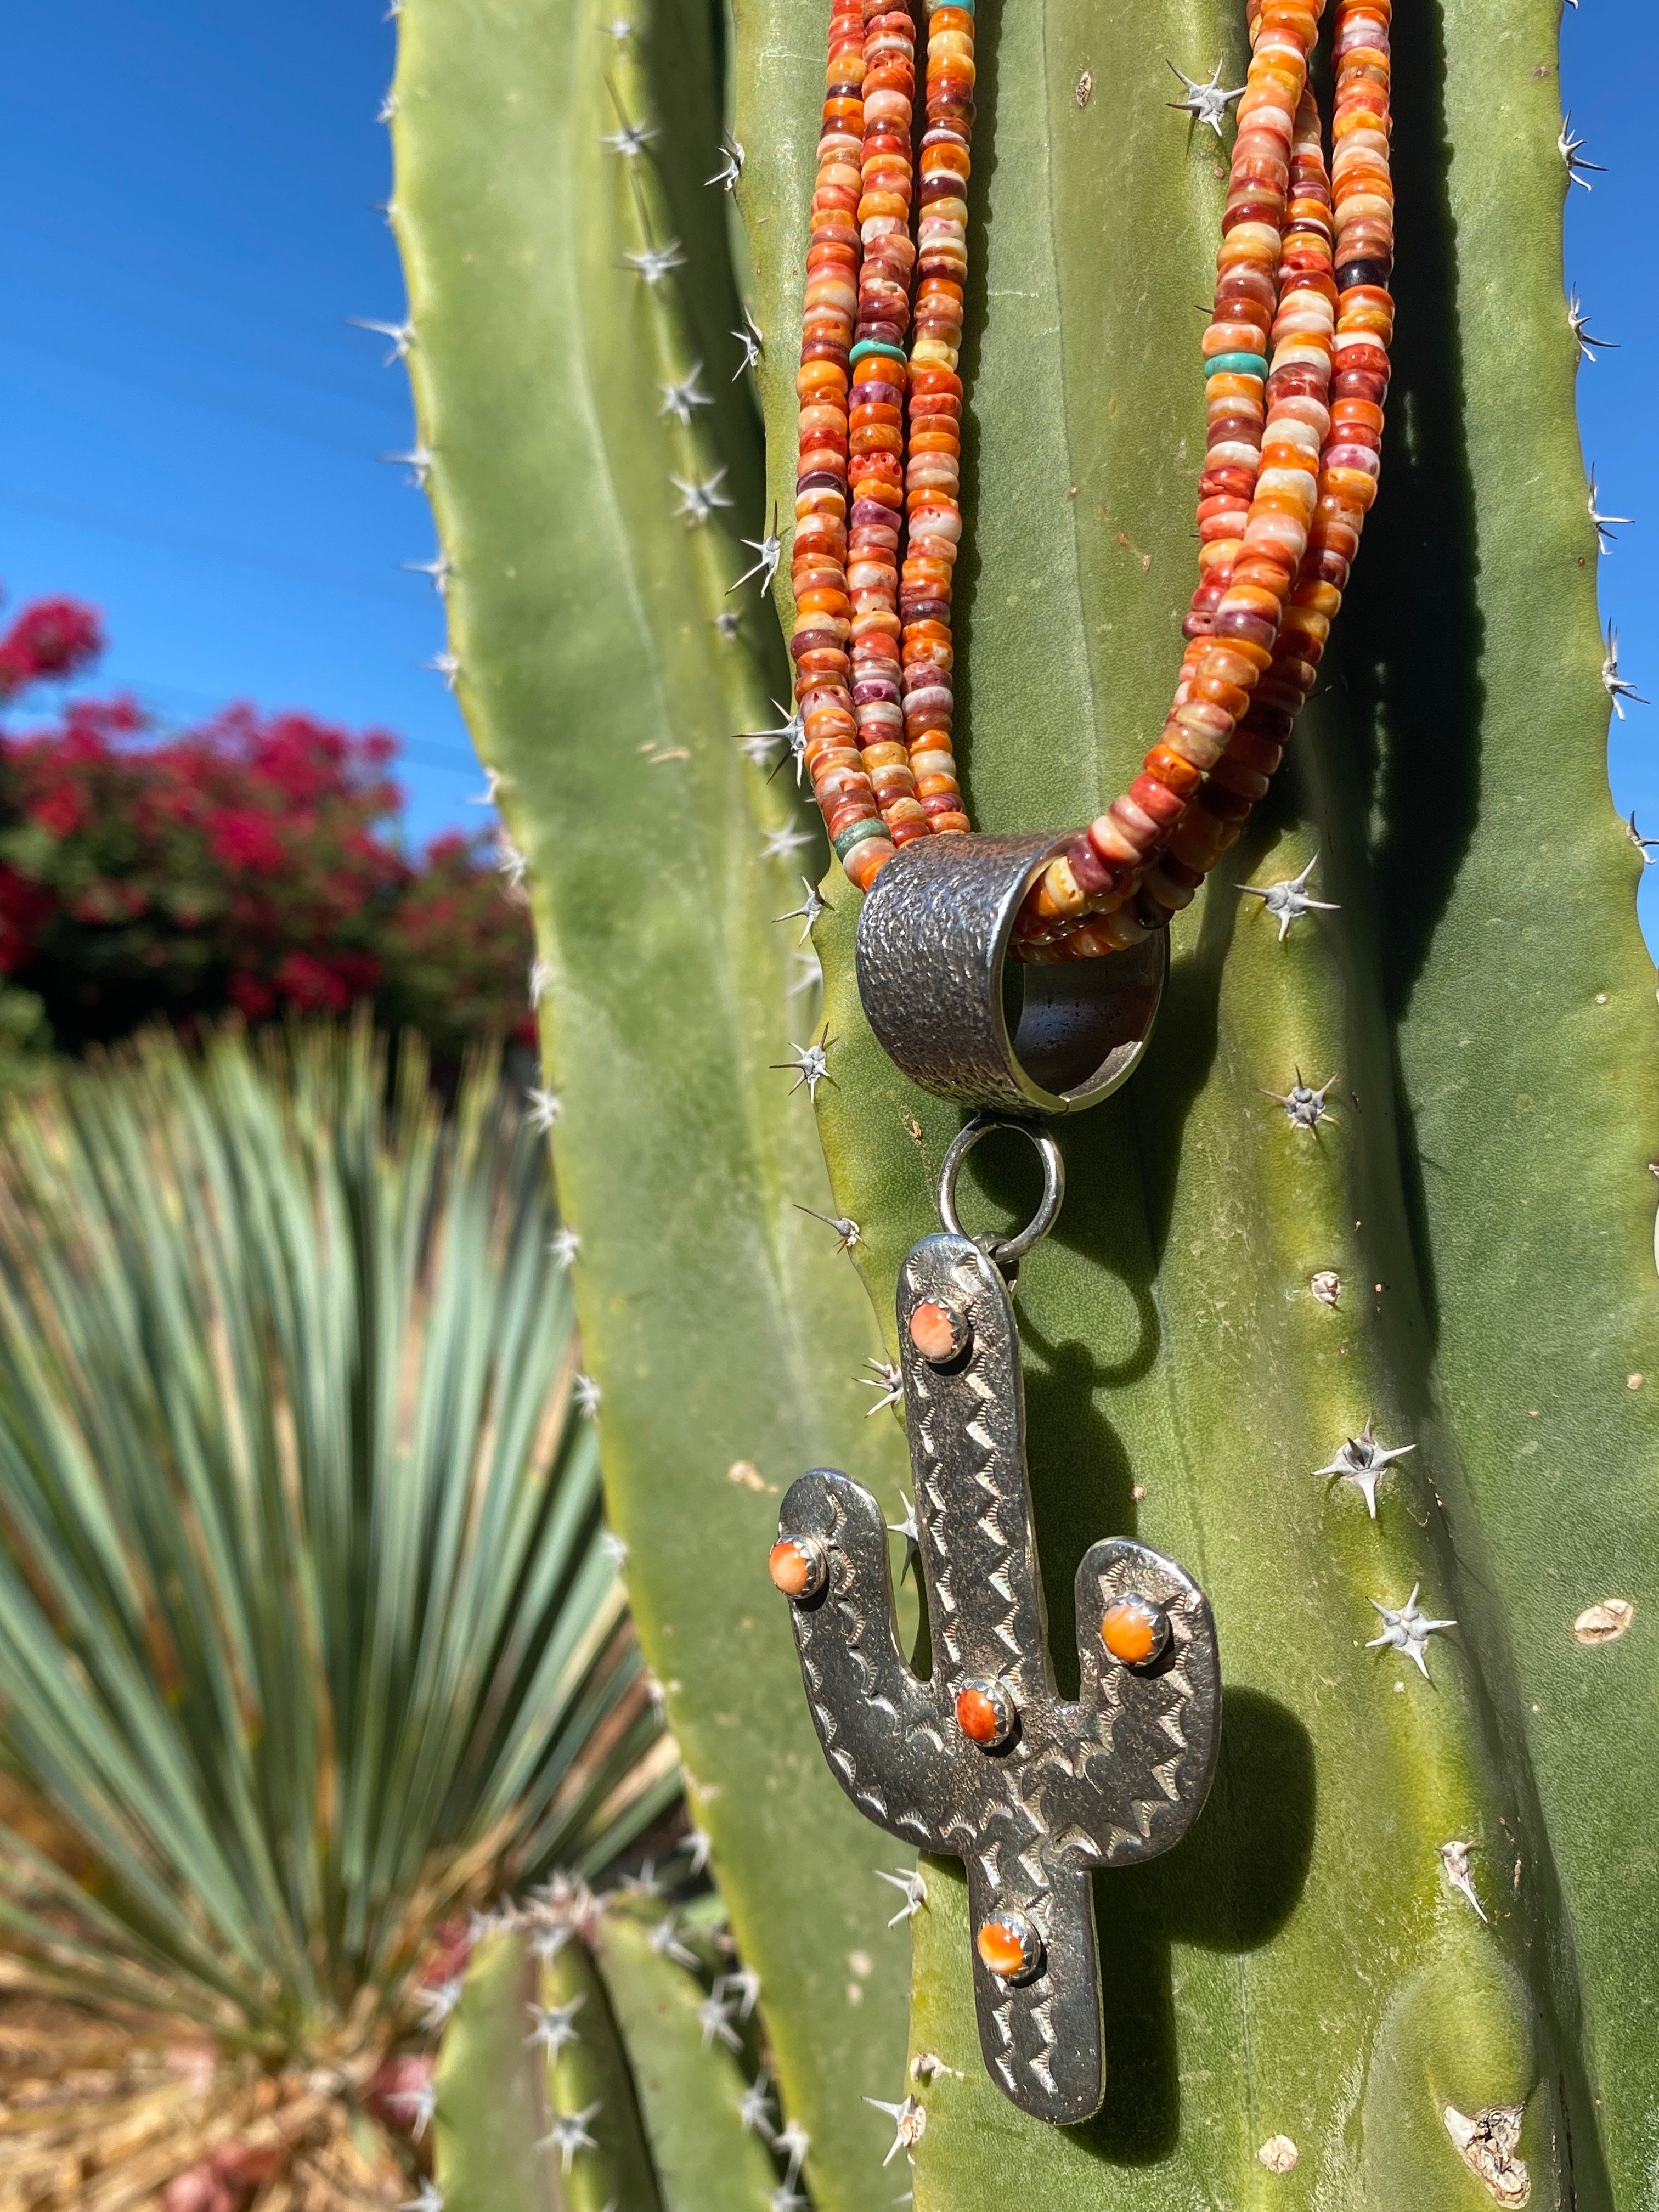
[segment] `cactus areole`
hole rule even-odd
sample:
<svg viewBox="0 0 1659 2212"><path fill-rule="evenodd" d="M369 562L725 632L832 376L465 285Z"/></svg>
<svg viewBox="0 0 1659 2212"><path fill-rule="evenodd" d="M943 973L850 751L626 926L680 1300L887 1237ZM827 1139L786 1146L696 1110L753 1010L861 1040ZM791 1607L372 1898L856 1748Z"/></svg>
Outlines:
<svg viewBox="0 0 1659 2212"><path fill-rule="evenodd" d="M1376 486L1392 327L1393 198L1389 173L1389 0L1336 0L1334 149L1328 168L1308 70L1323 0L1247 0L1253 58L1240 100L1212 313L1202 343L1208 429L1198 507L1200 568L1173 707L1138 779L1081 835L973 836L954 767L951 580L964 529L960 495L961 343L975 62L973 0L929 7L923 131L915 156L915 26L908 10L834 0L805 302L792 647L805 759L836 852L860 891L858 985L873 1033L913 1081L993 1116L1063 1114L1097 1103L1131 1076L1144 1052L1166 975L1165 932L1265 793L1313 680ZM1103 2097L1102 2005L1089 1872L1152 1856L1180 1838L1205 1800L1218 1750L1220 1669L1208 1601L1176 1564L1127 1539L1095 1543L1077 1575L1080 1698L1060 1698L1048 1657L1027 1480L1019 1349L1007 1283L1060 1207L1058 1152L1035 1131L1048 1176L1039 1218L1010 1242L970 1241L954 1216L955 1173L991 1117L971 1122L946 1157L939 1198L945 1233L917 1243L900 1271L898 1328L934 1676L920 1681L897 1650L883 1517L871 1493L836 1471L805 1474L784 1498L772 1578L790 1601L811 1714L830 1765L855 1803L897 1837L963 1859L969 1876L979 2039L992 2077L1027 2112L1062 2124L1093 2115ZM1185 105L1214 128L1231 98L1216 81Z"/></svg>

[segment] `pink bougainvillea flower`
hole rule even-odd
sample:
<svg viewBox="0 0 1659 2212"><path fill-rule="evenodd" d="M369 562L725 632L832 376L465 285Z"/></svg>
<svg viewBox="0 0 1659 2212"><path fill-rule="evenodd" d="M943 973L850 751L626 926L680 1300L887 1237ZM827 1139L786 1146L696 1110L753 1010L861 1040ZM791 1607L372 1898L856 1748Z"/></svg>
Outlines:
<svg viewBox="0 0 1659 2212"><path fill-rule="evenodd" d="M254 1024L294 1012L338 1015L367 1000L386 1027L417 1026L451 1061L479 1037L531 1042L531 930L524 906L503 898L485 836L447 832L412 860L398 837L402 793L386 772L398 745L384 731L357 735L300 712L264 715L248 705L230 707L198 728L159 740L131 699L71 700L52 726L11 736L0 725L0 975L42 997L57 1041L66 1047L118 1036L158 1014L191 1021L233 1010ZM0 710L43 676L77 672L102 645L96 613L76 602L59 599L25 609L0 644Z"/></svg>

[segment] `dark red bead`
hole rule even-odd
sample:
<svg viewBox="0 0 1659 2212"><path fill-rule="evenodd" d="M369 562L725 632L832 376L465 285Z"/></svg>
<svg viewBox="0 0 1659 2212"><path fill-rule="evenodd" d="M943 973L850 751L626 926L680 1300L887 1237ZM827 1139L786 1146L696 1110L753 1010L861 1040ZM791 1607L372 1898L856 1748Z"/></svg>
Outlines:
<svg viewBox="0 0 1659 2212"><path fill-rule="evenodd" d="M1100 859L1085 834L1076 838L1067 848L1064 856L1079 890L1088 897L1097 897L1109 890L1115 880L1113 870Z"/></svg>

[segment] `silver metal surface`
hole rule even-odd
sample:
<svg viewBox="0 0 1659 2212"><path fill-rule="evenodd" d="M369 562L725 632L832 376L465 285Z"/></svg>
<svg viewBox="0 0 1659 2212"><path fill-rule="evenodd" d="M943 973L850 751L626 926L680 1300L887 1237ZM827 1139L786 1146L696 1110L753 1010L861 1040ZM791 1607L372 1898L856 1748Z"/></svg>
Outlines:
<svg viewBox="0 0 1659 2212"><path fill-rule="evenodd" d="M1167 931L1156 931L1140 945L1105 958L1030 966L1007 958L1013 924L1024 896L1047 862L1065 851L1075 832L1060 836L970 835L917 838L887 863L864 901L857 937L856 970L865 1012L879 1042L904 1073L923 1088L970 1107L1026 1115L1073 1112L1098 1102L1119 1086L1139 1061L1168 974Z"/></svg>
<svg viewBox="0 0 1659 2212"><path fill-rule="evenodd" d="M960 1237L965 1235L955 1206L956 1186L962 1164L975 1146L994 1129L1007 1127L1026 1137L1037 1148L1044 1168L1044 1190L1036 1215L1023 1229L1006 1239L987 1240L981 1245L1009 1279L1019 1261L1053 1227L1063 1200L1065 1185L1064 1159L1052 1134L1030 1122L1009 1116L981 1115L964 1126L947 1148L942 1164L937 1206L945 1231Z"/></svg>
<svg viewBox="0 0 1659 2212"><path fill-rule="evenodd" d="M1091 1870L1145 1861L1176 1842L1200 1808L1214 1769L1221 1708L1214 1624L1205 1595L1179 1565L1129 1539L1098 1541L1085 1554L1075 1579L1081 1692L1074 1703L1058 1696L1048 1655L1027 1479L1023 1395L1013 1307L994 1262L974 1243L947 1232L916 1244L901 1272L897 1310L921 1553L933 1654L932 1680L914 1676L898 1650L884 1519L872 1493L839 1471L817 1469L797 1480L781 1503L780 1534L818 1536L830 1549L828 1587L791 1607L809 1706L828 1761L848 1796L876 1823L915 1846L961 1857L969 1879L978 2024L987 2069L1014 2104L1051 2123L1079 2122L1097 2111L1103 2095L1101 1991L1090 1887ZM1111 1659L1098 1632L1106 1605L1134 1592L1166 1609L1172 1635L1162 1658L1138 1670ZM981 1959L976 1939L988 1917L1023 1913L1041 1939L1038 1970L1019 1979L1000 1980ZM987 1677L1005 1688L1018 1712L1010 1739L988 1751L969 1740L955 1717L957 1690ZM941 1368L920 1357L910 1340L910 1314L927 1302L964 1313L972 1329L966 1355Z"/></svg>

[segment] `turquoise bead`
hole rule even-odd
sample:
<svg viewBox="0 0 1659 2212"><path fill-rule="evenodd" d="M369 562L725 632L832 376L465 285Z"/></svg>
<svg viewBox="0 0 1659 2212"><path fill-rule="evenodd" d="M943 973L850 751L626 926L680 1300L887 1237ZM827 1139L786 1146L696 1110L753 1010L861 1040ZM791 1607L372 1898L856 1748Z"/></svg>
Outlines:
<svg viewBox="0 0 1659 2212"><path fill-rule="evenodd" d="M837 857L844 862L850 851L859 843L873 837L886 837L889 833L883 821L878 817L854 822L836 836L833 841Z"/></svg>
<svg viewBox="0 0 1659 2212"><path fill-rule="evenodd" d="M1255 377L1265 381L1268 373L1268 362L1265 356L1244 352L1227 352L1211 356L1205 364L1206 377L1222 372L1234 373Z"/></svg>
<svg viewBox="0 0 1659 2212"><path fill-rule="evenodd" d="M849 356L849 364L855 367L862 358L872 356L884 356L902 362L908 359L903 349L884 342L863 341L852 347Z"/></svg>

